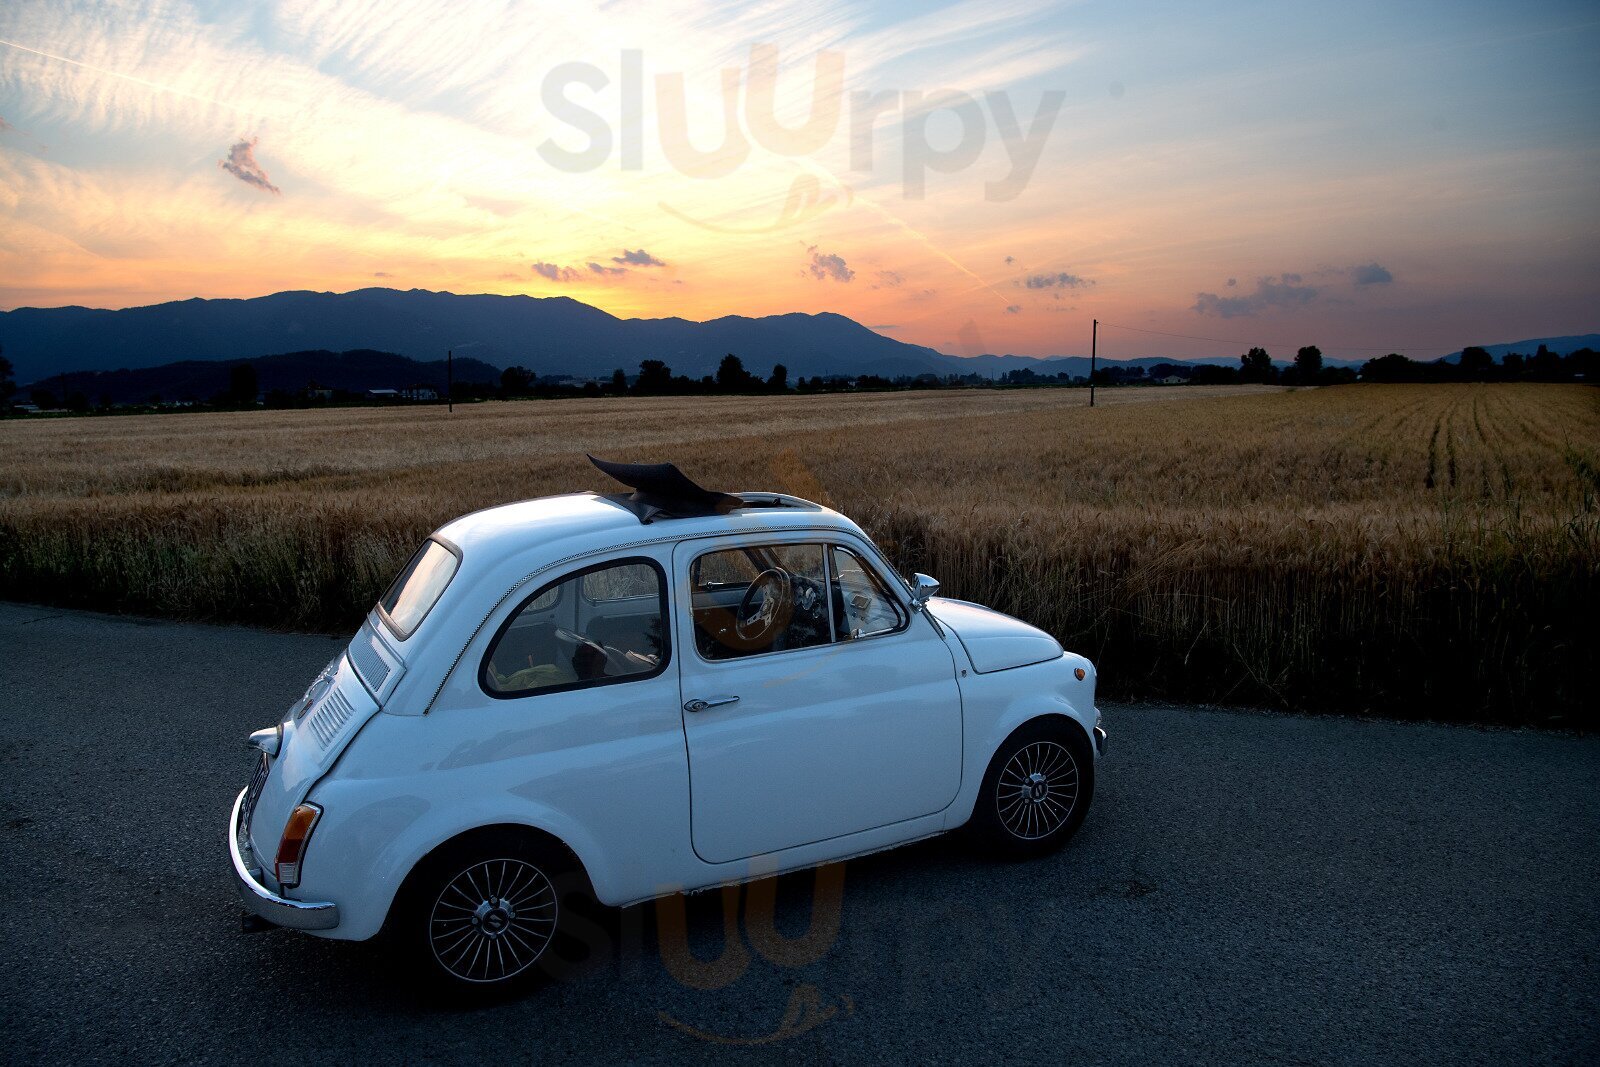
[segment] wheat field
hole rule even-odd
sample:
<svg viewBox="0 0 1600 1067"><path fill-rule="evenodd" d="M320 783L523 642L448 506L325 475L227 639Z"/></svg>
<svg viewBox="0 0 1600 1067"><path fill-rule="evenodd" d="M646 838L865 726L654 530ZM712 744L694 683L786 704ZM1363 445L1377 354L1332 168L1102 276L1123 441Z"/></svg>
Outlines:
<svg viewBox="0 0 1600 1067"><path fill-rule="evenodd" d="M585 488L611 490L582 457L675 461L700 482L721 489L783 489L832 504L859 520L900 566L937 575L950 595L984 602L1043 626L1097 661L1107 694L1362 711L1426 718L1589 725L1600 628L1600 391L1581 385L1350 386L1296 391L1243 387L1102 390L1092 411L1083 390L988 390L782 397L628 398L429 407L0 421L0 597L302 629L350 630L422 536L457 514L504 501Z"/></svg>

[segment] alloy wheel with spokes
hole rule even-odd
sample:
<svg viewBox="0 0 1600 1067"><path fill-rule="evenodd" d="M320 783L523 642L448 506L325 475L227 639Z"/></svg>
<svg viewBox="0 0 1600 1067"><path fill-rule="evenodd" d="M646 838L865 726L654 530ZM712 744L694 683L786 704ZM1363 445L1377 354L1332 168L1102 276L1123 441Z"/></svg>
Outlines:
<svg viewBox="0 0 1600 1067"><path fill-rule="evenodd" d="M1077 800L1079 775L1076 759L1067 747L1054 741L1041 740L1025 744L1014 753L1001 770L996 787L996 805L1000 820L1008 832L1023 840L1032 841L1043 839L1062 827L1071 815Z"/></svg>
<svg viewBox="0 0 1600 1067"><path fill-rule="evenodd" d="M508 981L532 967L542 957L556 930L560 904L554 884L541 868L523 859L505 857L482 860L460 869L439 891L428 916L428 941L436 961L450 976L468 983L496 983Z"/></svg>
<svg viewBox="0 0 1600 1067"><path fill-rule="evenodd" d="M1078 831L1093 798L1096 766L1088 734L1079 724L1062 716L1045 716L1023 724L997 746L984 775L966 834L992 855L1020 859L1041 856L1062 846Z"/></svg>

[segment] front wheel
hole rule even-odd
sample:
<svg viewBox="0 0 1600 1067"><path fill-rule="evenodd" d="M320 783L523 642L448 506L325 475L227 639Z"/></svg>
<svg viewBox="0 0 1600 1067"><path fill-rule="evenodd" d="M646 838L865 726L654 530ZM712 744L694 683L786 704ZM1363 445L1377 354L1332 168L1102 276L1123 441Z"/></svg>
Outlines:
<svg viewBox="0 0 1600 1067"><path fill-rule="evenodd" d="M1003 857L1026 858L1045 854L1061 847L1081 825L1093 796L1094 766L1088 743L1081 729L1069 721L1046 719L1024 724L1001 745L985 774L969 829L982 846Z"/></svg>

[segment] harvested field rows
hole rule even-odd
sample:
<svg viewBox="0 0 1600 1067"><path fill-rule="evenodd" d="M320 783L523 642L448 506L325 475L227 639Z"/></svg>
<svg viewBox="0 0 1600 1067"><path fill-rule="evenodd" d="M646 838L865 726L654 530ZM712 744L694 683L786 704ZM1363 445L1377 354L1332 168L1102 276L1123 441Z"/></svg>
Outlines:
<svg viewBox="0 0 1600 1067"><path fill-rule="evenodd" d="M1600 588L1600 394L1588 386L1432 385L1283 390L1106 389L1092 411L1081 389L493 403L469 407L183 415L0 422L0 596L302 628L350 628L420 537L457 513L528 496L602 486L582 455L674 460L705 484L727 488L782 488L832 503L861 521L902 565L940 576L951 594L992 604L1042 625L1100 662L1106 687L1119 694L1334 707L1428 717L1579 722L1599 640L1594 608Z"/></svg>

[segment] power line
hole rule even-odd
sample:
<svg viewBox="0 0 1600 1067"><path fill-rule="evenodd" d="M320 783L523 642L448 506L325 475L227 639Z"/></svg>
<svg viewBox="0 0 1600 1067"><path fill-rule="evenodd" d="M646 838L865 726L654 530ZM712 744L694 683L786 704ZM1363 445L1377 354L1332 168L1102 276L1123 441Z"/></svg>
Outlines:
<svg viewBox="0 0 1600 1067"><path fill-rule="evenodd" d="M1199 340L1226 344L1252 346L1272 345L1280 347L1285 346L1294 346L1297 342L1275 341L1266 341L1258 339L1229 339L1191 335L1113 324L1105 320L1098 320L1099 324L1129 331L1178 338ZM1331 350L1394 352L1405 346L1414 350L1439 348L1450 349L1448 345L1385 346L1379 347L1348 345L1326 345Z"/></svg>

